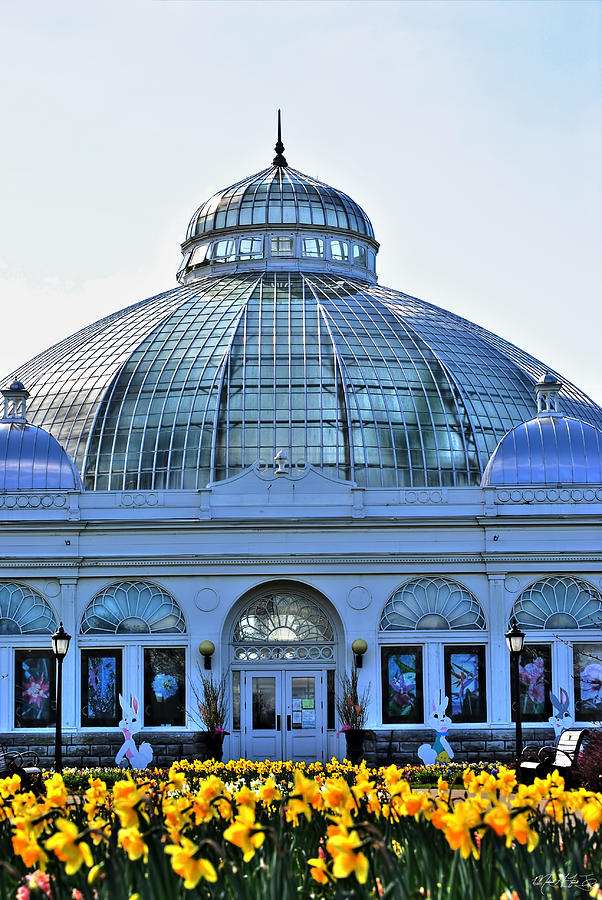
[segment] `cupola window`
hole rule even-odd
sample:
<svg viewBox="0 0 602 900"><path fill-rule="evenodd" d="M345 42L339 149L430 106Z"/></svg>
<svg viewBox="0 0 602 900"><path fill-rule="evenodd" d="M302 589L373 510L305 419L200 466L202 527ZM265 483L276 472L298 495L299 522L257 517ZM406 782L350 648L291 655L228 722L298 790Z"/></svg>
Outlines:
<svg viewBox="0 0 602 900"><path fill-rule="evenodd" d="M213 247L212 258L213 262L228 262L235 259L235 240L222 240L216 242Z"/></svg>
<svg viewBox="0 0 602 900"><path fill-rule="evenodd" d="M303 238L303 256L315 258L324 258L324 244L322 239L318 238Z"/></svg>
<svg viewBox="0 0 602 900"><path fill-rule="evenodd" d="M348 261L349 257L348 245L347 242L340 240L331 240L331 255L333 260L340 261Z"/></svg>
<svg viewBox="0 0 602 900"><path fill-rule="evenodd" d="M199 265L206 261L209 246L209 242L205 242L195 247L190 258L189 265Z"/></svg>
<svg viewBox="0 0 602 900"><path fill-rule="evenodd" d="M284 237L276 236L271 238L271 250L272 256L281 257L293 257L293 246L294 242L292 237Z"/></svg>
<svg viewBox="0 0 602 900"><path fill-rule="evenodd" d="M259 237L253 237L251 238L241 238L239 248L239 258L242 260L261 258L263 254L263 238Z"/></svg>
<svg viewBox="0 0 602 900"><path fill-rule="evenodd" d="M354 245L353 250L353 263L362 266L366 267L366 251L364 247L358 245Z"/></svg>

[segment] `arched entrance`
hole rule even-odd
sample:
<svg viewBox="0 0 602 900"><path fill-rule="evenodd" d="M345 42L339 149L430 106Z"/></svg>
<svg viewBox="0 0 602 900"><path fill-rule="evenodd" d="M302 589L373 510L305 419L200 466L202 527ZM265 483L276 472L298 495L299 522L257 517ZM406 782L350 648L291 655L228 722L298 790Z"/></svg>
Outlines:
<svg viewBox="0 0 602 900"><path fill-rule="evenodd" d="M235 711L234 724L239 726L241 755L246 759L327 760L327 730L334 728L334 690L336 659L336 636L328 601L315 589L295 582L274 581L251 590L241 599L231 632L231 663L235 684L239 685L240 699L234 698Z"/></svg>

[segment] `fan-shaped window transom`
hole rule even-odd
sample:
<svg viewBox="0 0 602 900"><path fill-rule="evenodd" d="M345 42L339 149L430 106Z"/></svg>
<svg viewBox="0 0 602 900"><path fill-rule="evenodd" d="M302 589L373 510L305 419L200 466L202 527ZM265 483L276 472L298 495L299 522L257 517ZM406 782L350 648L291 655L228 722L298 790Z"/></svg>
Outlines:
<svg viewBox="0 0 602 900"><path fill-rule="evenodd" d="M514 605L511 618L515 618L519 626L526 629L569 629L602 628L602 594L586 582L569 576L543 578L523 592Z"/></svg>
<svg viewBox="0 0 602 900"><path fill-rule="evenodd" d="M81 630L81 634L140 634L185 633L186 629L184 617L180 606L168 593L158 586L148 582L122 582L109 586L94 597L87 606L83 616Z"/></svg>
<svg viewBox="0 0 602 900"><path fill-rule="evenodd" d="M52 634L58 625L54 612L44 597L27 586L8 582L0 582L0 635L37 634Z"/></svg>
<svg viewBox="0 0 602 900"><path fill-rule="evenodd" d="M235 643L256 644L282 644L297 643L312 644L331 643L334 639L333 628L328 618L316 602L300 593L288 591L270 593L254 599L246 607L235 626L233 638Z"/></svg>
<svg viewBox="0 0 602 900"><path fill-rule="evenodd" d="M485 618L480 604L468 590L459 584L450 580L435 577L414 579L396 591L386 604L381 617L380 628L384 631L414 630L485 629Z"/></svg>

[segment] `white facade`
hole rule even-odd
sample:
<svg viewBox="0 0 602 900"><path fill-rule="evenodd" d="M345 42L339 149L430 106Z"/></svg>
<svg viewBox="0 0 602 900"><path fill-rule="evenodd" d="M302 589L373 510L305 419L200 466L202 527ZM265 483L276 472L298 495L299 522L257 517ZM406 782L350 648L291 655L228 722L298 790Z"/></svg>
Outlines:
<svg viewBox="0 0 602 900"><path fill-rule="evenodd" d="M327 671L341 672L353 664L352 641L360 636L368 642L359 684L371 686L370 728L415 732L420 725L384 722L381 648L401 645L422 648L424 726L427 730L429 702L445 684L444 647L485 647L486 721L451 726L463 732L510 728L509 656L504 638L515 601L534 583L552 576L573 576L587 583L597 598L601 582L600 517L602 513L602 489L529 489L476 488L410 491L361 490L309 470L300 475L278 474L253 470L201 492L6 494L2 497L2 581L26 585L42 595L74 637L65 664L64 728L68 732L107 731L106 727L82 726L82 652L89 648L122 649L122 693L144 697L144 647L184 648L186 661L186 728L197 732L191 683L197 676L200 641L214 642L213 673L241 672L242 700L240 723L230 721L227 755L326 758L344 753L338 722L328 721ZM292 591L317 590L334 630L332 656L292 660L237 658L232 633L251 591L288 580ZM186 633L165 635L80 635L85 608L96 594L114 583L135 581L157 585L177 600L185 619ZM417 578L449 579L465 587L481 605L486 625L480 630L379 631L384 604L399 588ZM569 692L571 716L575 716L574 645L602 649L602 629L586 627L527 631L527 643L551 647L551 689L558 697L562 688ZM7 635L0 658L0 730L18 733L22 742L35 741L36 727L15 728L15 649L49 647L49 635ZM286 729L286 716L293 716L290 677L315 675L318 735L308 752L303 729ZM280 732L252 729L252 678L275 678Z"/></svg>

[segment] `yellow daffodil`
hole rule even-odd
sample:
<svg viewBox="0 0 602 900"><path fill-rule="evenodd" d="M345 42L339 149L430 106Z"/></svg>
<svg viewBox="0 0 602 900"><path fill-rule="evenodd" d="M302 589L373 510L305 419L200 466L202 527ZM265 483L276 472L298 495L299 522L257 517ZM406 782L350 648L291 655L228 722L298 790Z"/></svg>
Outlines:
<svg viewBox="0 0 602 900"><path fill-rule="evenodd" d="M47 803L54 808L65 808L67 803L68 794L61 774L56 773L45 782Z"/></svg>
<svg viewBox="0 0 602 900"><path fill-rule="evenodd" d="M345 829L339 828L328 838L326 848L333 860L332 873L334 877L338 879L347 878L353 873L360 884L364 884L368 878L369 864L368 859L360 849L362 842L357 832L350 833Z"/></svg>
<svg viewBox="0 0 602 900"><path fill-rule="evenodd" d="M46 841L46 849L52 850L61 861L66 863L65 870L66 874L71 875L78 871L83 862L90 868L93 862L91 851L87 843L78 838L78 829L76 825L65 819L58 819L55 824L58 831Z"/></svg>
<svg viewBox="0 0 602 900"><path fill-rule="evenodd" d="M170 845L165 848L167 854L171 856L172 869L184 879L184 888L189 889L194 889L201 878L210 882L217 882L217 872L210 861L199 856L199 847L187 838L182 837L179 845Z"/></svg>
<svg viewBox="0 0 602 900"><path fill-rule="evenodd" d="M308 864L312 867L310 870L311 877L317 882L323 884L328 883L329 878L325 859L321 858L313 858L308 860Z"/></svg>
<svg viewBox="0 0 602 900"><path fill-rule="evenodd" d="M238 812L232 824L225 830L223 835L224 839L237 846L243 851L243 859L246 863L252 858L265 839L265 835L262 828L256 824L255 819L254 811L248 807L241 807Z"/></svg>
<svg viewBox="0 0 602 900"><path fill-rule="evenodd" d="M137 827L132 827L128 828L120 828L118 834L118 843L126 852L130 860L136 860L142 857L145 863L148 861L148 847L143 838L142 835Z"/></svg>

